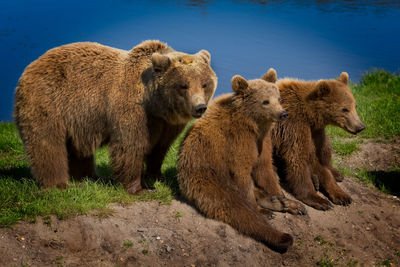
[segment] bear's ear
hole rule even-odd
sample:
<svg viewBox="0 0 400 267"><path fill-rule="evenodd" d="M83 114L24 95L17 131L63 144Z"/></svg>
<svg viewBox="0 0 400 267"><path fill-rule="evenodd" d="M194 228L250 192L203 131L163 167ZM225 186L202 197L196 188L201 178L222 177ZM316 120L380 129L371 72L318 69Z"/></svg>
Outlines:
<svg viewBox="0 0 400 267"><path fill-rule="evenodd" d="M206 50L201 50L196 54L198 55L208 64L210 64L211 58L211 57L210 53Z"/></svg>
<svg viewBox="0 0 400 267"><path fill-rule="evenodd" d="M235 75L232 79L231 84L232 82L232 88L235 93L239 94L243 94L248 87L248 83L243 77L239 75Z"/></svg>
<svg viewBox="0 0 400 267"><path fill-rule="evenodd" d="M171 64L171 62L168 56L157 53L153 53L151 58L152 62L153 68L156 72L160 72L165 71L168 69Z"/></svg>
<svg viewBox="0 0 400 267"><path fill-rule="evenodd" d="M268 82L275 83L276 83L277 79L277 74L275 69L271 68L270 68L267 73L265 73L262 77L262 79Z"/></svg>
<svg viewBox="0 0 400 267"><path fill-rule="evenodd" d="M339 77L338 80L338 81L342 82L347 85L348 84L349 76L347 72L342 72Z"/></svg>
<svg viewBox="0 0 400 267"><path fill-rule="evenodd" d="M331 91L331 90L328 83L327 82L322 80L322 81L317 82L317 83L313 91L307 96L307 100L318 100L323 98L324 97L329 95Z"/></svg>

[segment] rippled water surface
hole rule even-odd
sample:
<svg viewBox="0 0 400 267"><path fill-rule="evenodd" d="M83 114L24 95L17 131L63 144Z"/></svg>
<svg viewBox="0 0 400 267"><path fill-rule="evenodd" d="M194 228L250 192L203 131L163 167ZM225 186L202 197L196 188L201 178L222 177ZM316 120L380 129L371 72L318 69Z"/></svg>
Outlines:
<svg viewBox="0 0 400 267"><path fill-rule="evenodd" d="M285 76L306 79L334 78L342 71L347 71L352 81L358 81L363 72L376 68L382 68L396 72L400 70L400 1L346 0L339 1L319 0L211 1L131 1L127 0L67 1L28 1L15 0L1 2L0 17L0 120L12 120L12 110L14 89L18 79L25 67L48 49L67 43L81 41L93 41L128 50L145 39L158 39L164 41L177 50L192 53L205 48L212 54L212 65L219 78L219 84L216 95L230 91L230 78L237 73L249 79L259 77L270 67L276 68L279 77Z"/></svg>

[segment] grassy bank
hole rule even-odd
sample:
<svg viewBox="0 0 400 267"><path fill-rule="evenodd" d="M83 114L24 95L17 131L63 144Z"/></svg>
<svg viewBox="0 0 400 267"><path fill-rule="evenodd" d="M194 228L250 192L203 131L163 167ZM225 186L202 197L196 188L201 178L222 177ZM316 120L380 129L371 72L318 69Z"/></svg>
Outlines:
<svg viewBox="0 0 400 267"><path fill-rule="evenodd" d="M350 87L356 100L358 107L357 109L360 117L366 126L366 129L357 136L365 138L384 138L388 139L394 136L400 136L400 75L395 75L383 70L376 70L376 71L363 75L363 76L359 84L350 84ZM328 134L333 137L343 137L354 138L354 136L337 127L328 127Z"/></svg>
<svg viewBox="0 0 400 267"><path fill-rule="evenodd" d="M146 201L155 200L168 205L176 193L177 188L176 177L176 161L178 145L178 141L174 144L165 159L163 166L163 172L167 179L163 182L152 182L153 189L147 191L137 196L132 196L126 193L121 184L112 180L111 176L110 161L106 147L99 149L95 155L97 169L102 178L98 180L87 179L79 182L73 180L66 190L51 189L45 190L39 187L30 173L29 164L23 150L23 146L14 123L0 123L0 227L8 227L21 220L35 221L37 216L42 216L53 214L60 219L66 218L72 215L85 214L93 210L95 214L104 216L112 212L107 205L111 203L128 204L137 201Z"/></svg>
<svg viewBox="0 0 400 267"><path fill-rule="evenodd" d="M53 213L60 219L77 214L84 214L94 210L94 214L103 215L109 214L111 210L107 206L111 203L118 203L127 204L137 201L155 200L168 204L177 193L178 188L176 178L176 163L179 144L183 137L182 134L171 148L164 161L162 172L166 178L164 182L153 182L154 189L137 196L131 196L127 194L119 183L112 180L107 148L101 148L96 153L96 165L102 179L95 181L90 179L80 182L71 182L67 190L42 190L36 183L29 172L29 165L23 150L23 146L13 123L0 123L0 227L8 227L21 220L35 221L37 216L45 216ZM351 84L358 106L358 111L361 118L367 127L356 139L342 130L337 128L329 127L328 133L332 140L332 145L337 154L344 157L348 156L358 150L363 138L372 138L382 140L389 140L400 135L400 77L384 71L378 71L364 75L360 84ZM360 176L377 182L376 176L366 175L364 170L359 170ZM345 174L354 174L345 169Z"/></svg>

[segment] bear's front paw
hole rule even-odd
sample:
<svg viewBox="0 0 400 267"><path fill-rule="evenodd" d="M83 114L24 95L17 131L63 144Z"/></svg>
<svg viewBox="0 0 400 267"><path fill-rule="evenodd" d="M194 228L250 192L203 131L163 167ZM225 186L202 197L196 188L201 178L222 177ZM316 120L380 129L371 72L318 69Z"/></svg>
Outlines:
<svg viewBox="0 0 400 267"><path fill-rule="evenodd" d="M284 211L288 212L294 215L306 215L307 213L307 211L304 205L297 201L291 200L283 196L280 196L280 200L283 204L284 207Z"/></svg>
<svg viewBox="0 0 400 267"><path fill-rule="evenodd" d="M332 205L330 201L324 198L323 198L316 193L301 199L300 199L302 202L316 209L320 210L324 210L324 211L332 208Z"/></svg>
<svg viewBox="0 0 400 267"><path fill-rule="evenodd" d="M284 233L280 236L280 237L274 245L273 243L273 247L277 252L281 253L285 253L288 249L293 243L293 238L290 234Z"/></svg>
<svg viewBox="0 0 400 267"><path fill-rule="evenodd" d="M130 194L134 195L139 193L143 190L141 185L139 181L139 183L135 182L131 183L125 186L125 190Z"/></svg>
<svg viewBox="0 0 400 267"><path fill-rule="evenodd" d="M328 194L329 197L332 202L337 205L342 205L346 206L350 204L352 201L351 197L346 193L341 190L342 191L336 191L332 193Z"/></svg>

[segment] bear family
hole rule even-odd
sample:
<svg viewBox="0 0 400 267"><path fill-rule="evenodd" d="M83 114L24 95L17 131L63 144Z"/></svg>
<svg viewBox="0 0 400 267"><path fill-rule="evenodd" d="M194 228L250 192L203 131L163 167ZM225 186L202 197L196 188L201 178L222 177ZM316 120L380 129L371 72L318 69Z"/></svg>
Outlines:
<svg viewBox="0 0 400 267"><path fill-rule="evenodd" d="M278 81L283 106L288 112L288 119L277 123L272 132L272 141L274 148L274 162L278 168L279 176L284 180L295 197L308 205L321 210L331 209L331 203L317 194L319 187L334 204L348 205L351 201L351 197L342 190L336 182L343 179L342 174L332 166L331 146L325 132L325 126L330 125L338 126L355 135L366 127L361 121L356 110L356 103L348 84L348 73L342 72L338 79L313 81L304 81L289 79L283 79Z"/></svg>
<svg viewBox="0 0 400 267"><path fill-rule="evenodd" d="M273 200L282 203L294 213L300 213L305 210L303 205L285 198L279 184L279 180L272 166L272 154L270 138L270 132L274 122L286 117L287 113L281 106L279 102L279 90L275 83L276 79L276 70L270 69L262 78L248 81L237 75L232 78L232 88L234 93L221 96L214 100L203 117L196 121L188 131L180 147L178 163L178 180L182 194L207 216L229 224L240 232L259 240L277 251L285 251L293 242L292 236L274 229L269 224L261 206L266 202L272 204ZM263 199L259 199L259 191L263 192Z"/></svg>
<svg viewBox="0 0 400 267"><path fill-rule="evenodd" d="M170 145L184 127L188 121L201 116L214 93L217 83L217 78L210 65L210 55L205 49L193 55L175 51L164 43L157 41L146 41L128 51L88 42L70 44L51 49L28 66L20 78L16 89L14 115L16 123L31 165L32 172L37 181L47 187L65 188L69 177L79 178L95 176L94 151L103 144L109 144L112 169L115 177L121 181L127 191L133 194L141 190L141 179L144 162L148 175L159 175L162 161Z"/></svg>

